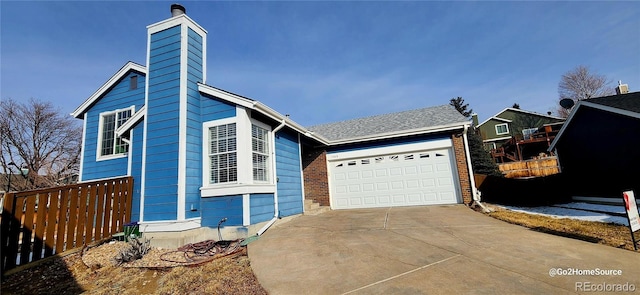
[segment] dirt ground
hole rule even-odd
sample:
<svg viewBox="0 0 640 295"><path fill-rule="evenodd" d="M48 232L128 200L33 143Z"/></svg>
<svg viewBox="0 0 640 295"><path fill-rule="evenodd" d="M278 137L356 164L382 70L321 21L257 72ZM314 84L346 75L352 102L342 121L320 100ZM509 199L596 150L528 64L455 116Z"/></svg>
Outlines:
<svg viewBox="0 0 640 295"><path fill-rule="evenodd" d="M168 262L164 260L184 261L183 253L172 250L153 248L141 259L118 265L114 258L129 245L125 242L108 243L74 254L61 258L56 258L6 277L2 282L0 293L5 294L266 294L265 290L261 287L254 275L244 247L234 254L196 265L182 266L186 263Z"/></svg>
<svg viewBox="0 0 640 295"><path fill-rule="evenodd" d="M114 259L119 252L127 246L125 242L108 243L65 257L52 259L4 278L0 287L0 294L174 294L267 294L254 275L245 248L234 254L197 265L185 266L181 263L166 260L181 261L185 259L175 250L153 248L141 259L118 265ZM543 232L592 242L634 251L628 227L620 225L558 218L515 212L492 206L497 211L487 214L494 218Z"/></svg>

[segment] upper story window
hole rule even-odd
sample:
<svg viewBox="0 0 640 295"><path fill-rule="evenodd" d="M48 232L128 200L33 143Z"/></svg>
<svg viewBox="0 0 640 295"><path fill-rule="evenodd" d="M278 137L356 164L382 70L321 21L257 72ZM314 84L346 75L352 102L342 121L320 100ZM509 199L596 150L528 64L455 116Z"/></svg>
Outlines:
<svg viewBox="0 0 640 295"><path fill-rule="evenodd" d="M502 135L507 134L509 133L508 124L504 123L503 124L499 124L495 125L496 133L496 135Z"/></svg>
<svg viewBox="0 0 640 295"><path fill-rule="evenodd" d="M236 138L236 124L234 123L220 125L209 127L209 159L210 163L209 182L211 184L227 183L236 182L238 177L237 143Z"/></svg>
<svg viewBox="0 0 640 295"><path fill-rule="evenodd" d="M107 158L120 155L125 154L129 151L129 144L122 138L115 135L115 130L124 124L132 115L132 108L127 108L129 109L118 110L111 112L105 112L100 115L99 140L98 144L99 152L98 151L99 158Z"/></svg>

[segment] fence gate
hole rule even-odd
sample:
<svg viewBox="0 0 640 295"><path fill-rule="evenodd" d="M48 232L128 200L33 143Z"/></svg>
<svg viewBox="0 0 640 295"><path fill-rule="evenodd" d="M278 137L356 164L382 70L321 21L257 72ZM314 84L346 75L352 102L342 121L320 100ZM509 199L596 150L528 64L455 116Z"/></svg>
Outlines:
<svg viewBox="0 0 640 295"><path fill-rule="evenodd" d="M3 275L6 270L35 261L106 238L123 230L124 224L130 222L132 201L133 177L123 177L91 182L29 191L9 193L5 194L1 222L1 265Z"/></svg>

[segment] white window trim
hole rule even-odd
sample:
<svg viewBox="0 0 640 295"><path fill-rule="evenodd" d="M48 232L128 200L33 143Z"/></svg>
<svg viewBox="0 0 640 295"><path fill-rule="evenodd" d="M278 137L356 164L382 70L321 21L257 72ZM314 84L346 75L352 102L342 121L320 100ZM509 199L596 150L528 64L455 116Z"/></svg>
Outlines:
<svg viewBox="0 0 640 295"><path fill-rule="evenodd" d="M500 124L496 124L495 127L496 135L500 135L509 134L509 127L507 123L504 123ZM506 132L499 132L498 129L499 126L505 126L506 128Z"/></svg>
<svg viewBox="0 0 640 295"><path fill-rule="evenodd" d="M274 174L272 164L272 158L275 154L274 146L272 144L274 135L271 126L255 120L251 119L249 129L251 133L252 126L251 125L255 125L266 130L267 130L267 137L266 141L267 147L267 155L268 157L266 165L267 165L267 181L257 181L253 179L253 162L252 135L250 134L249 142L249 146L250 152L249 157L251 160L251 181L256 184L273 184Z"/></svg>
<svg viewBox="0 0 640 295"><path fill-rule="evenodd" d="M275 157L273 142L273 131L270 126L261 122L251 119L244 108L237 106L236 117L221 119L203 123L202 152L203 156L202 187L200 188L202 197L208 197L262 193L274 193L276 189L275 184L275 172L269 160L267 182L253 180L252 144L251 127L252 124L259 126L268 130L270 138L266 141L269 145L269 157ZM209 139L209 128L215 126L227 124L236 123L236 131L237 177L237 181L217 184L209 184L210 163L208 153Z"/></svg>
<svg viewBox="0 0 640 295"><path fill-rule="evenodd" d="M109 155L101 156L102 142L103 140L102 135L104 127L103 126L104 117L115 113L117 117L117 113L129 110L131 111L131 116L129 119L135 114L135 105L130 106L130 107L103 112L99 114L98 131L97 137L96 156L96 161L101 161L128 157L129 152ZM118 137L115 131L118 127L115 127L114 132L114 137ZM128 146L131 148L131 145Z"/></svg>

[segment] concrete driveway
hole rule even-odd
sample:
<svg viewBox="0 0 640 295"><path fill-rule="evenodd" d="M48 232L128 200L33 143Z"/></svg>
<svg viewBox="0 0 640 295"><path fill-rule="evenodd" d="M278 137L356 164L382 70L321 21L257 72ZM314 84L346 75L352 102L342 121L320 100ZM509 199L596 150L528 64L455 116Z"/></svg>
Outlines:
<svg viewBox="0 0 640 295"><path fill-rule="evenodd" d="M615 288L640 290L640 253L537 232L496 220L461 205L448 206L402 207L376 209L332 211L314 216L300 216L288 222L274 225L258 240L250 244L248 250L253 269L263 287L271 294L447 294L455 293L506 294L557 294L607 290L615 292ZM560 274L572 268L578 270L572 276L564 275L550 276L550 269L562 268ZM595 275L611 269L616 271L608 275ZM593 271L594 275L586 274L584 270Z"/></svg>

